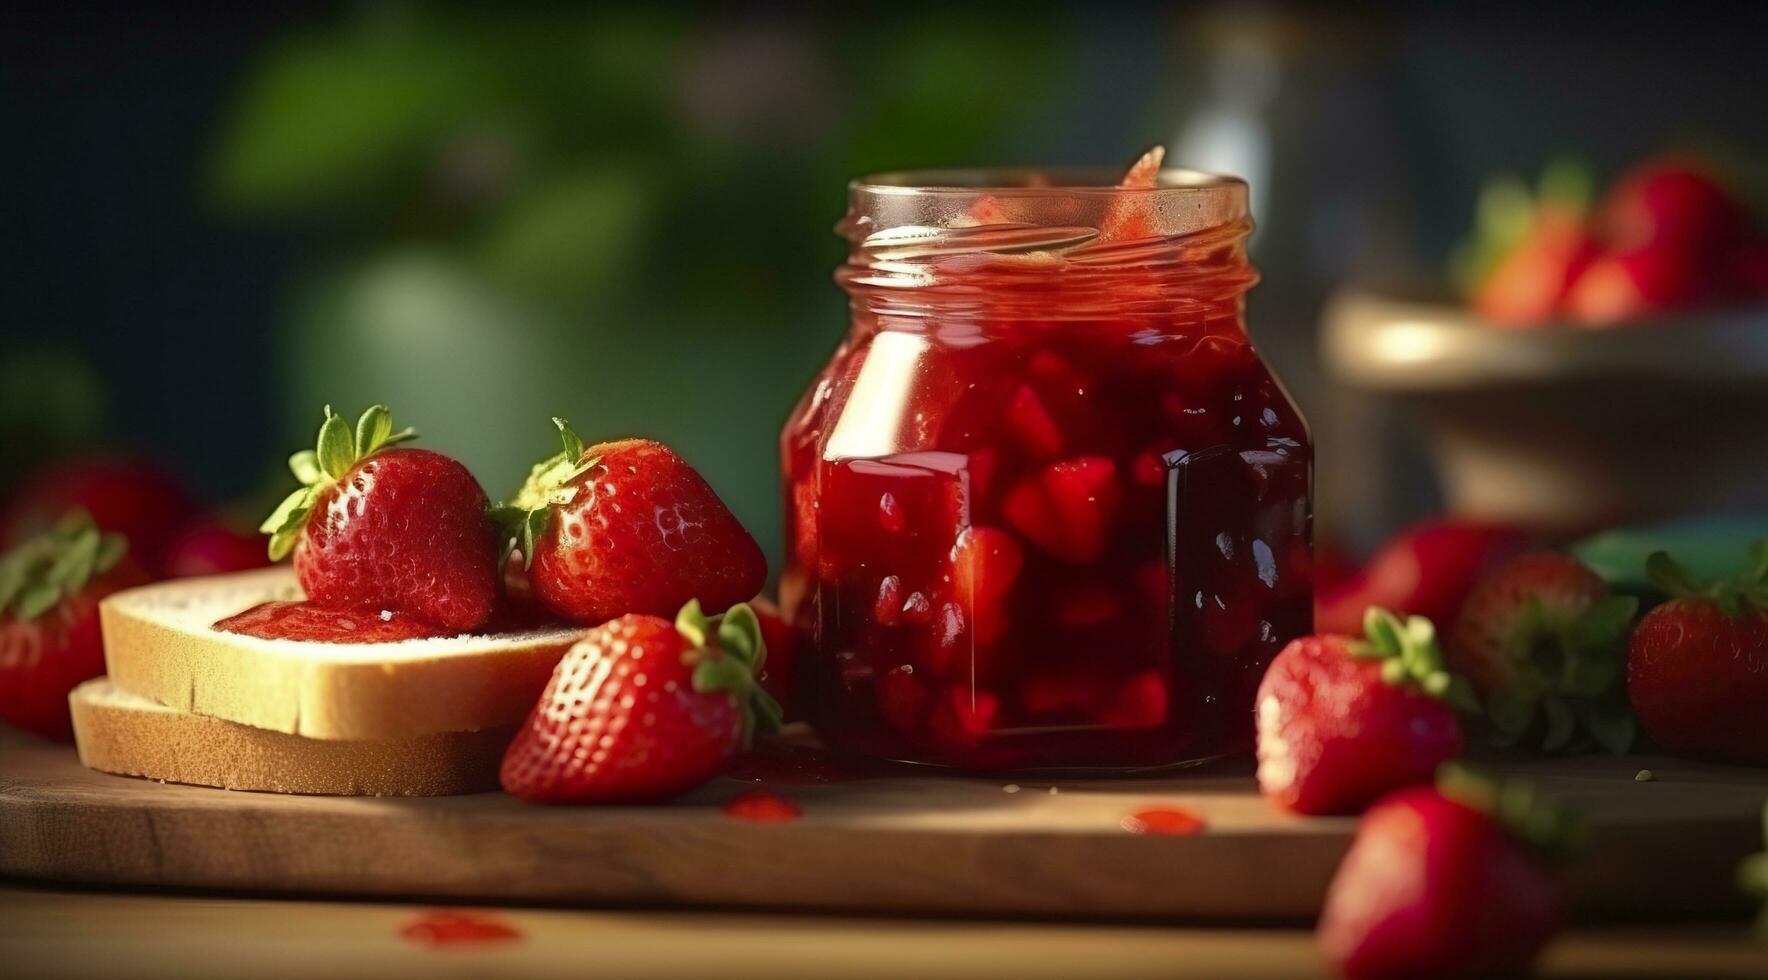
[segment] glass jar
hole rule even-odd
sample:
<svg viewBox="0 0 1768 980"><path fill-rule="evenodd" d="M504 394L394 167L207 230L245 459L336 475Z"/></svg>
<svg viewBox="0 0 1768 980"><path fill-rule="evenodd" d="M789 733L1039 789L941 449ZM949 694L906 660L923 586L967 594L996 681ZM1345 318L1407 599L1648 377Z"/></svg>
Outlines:
<svg viewBox="0 0 1768 980"><path fill-rule="evenodd" d="M851 330L794 411L782 435L787 563L781 583L782 609L806 641L799 665L803 710L823 740L837 751L980 771L1117 770L1177 766L1251 748L1253 692L1276 650L1311 627L1311 446L1304 420L1254 350L1243 326L1243 294L1258 278L1246 259L1247 185L1234 178L1167 169L1151 188L1118 188L1107 175L1072 172L904 172L854 182L839 230L852 246L836 280L850 294Z"/></svg>

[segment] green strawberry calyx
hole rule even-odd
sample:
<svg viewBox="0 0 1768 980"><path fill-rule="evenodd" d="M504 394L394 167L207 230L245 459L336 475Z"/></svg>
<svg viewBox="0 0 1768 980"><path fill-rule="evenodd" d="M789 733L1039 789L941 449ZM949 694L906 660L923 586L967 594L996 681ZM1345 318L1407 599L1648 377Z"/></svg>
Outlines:
<svg viewBox="0 0 1768 980"><path fill-rule="evenodd" d="M580 489L573 481L600 463L600 457L586 457L586 445L566 419L555 417L551 420L560 433L562 447L560 451L534 465L520 488L510 500L492 508L490 515L504 542L504 557L519 549L525 568L532 564L536 543L549 527L554 507L567 505L574 501Z"/></svg>
<svg viewBox="0 0 1768 980"><path fill-rule="evenodd" d="M1638 729L1628 705L1624 688L1626 641L1639 606L1636 596L1605 595L1597 597L1575 614L1554 613L1536 596L1530 596L1509 641L1514 679L1506 688L1488 693L1485 700L1490 740L1499 747L1513 747L1538 729L1543 752L1589 749L1592 744L1617 755L1630 750Z"/></svg>
<svg viewBox="0 0 1768 980"><path fill-rule="evenodd" d="M676 629L692 645L683 655L684 662L693 667L692 684L695 691L704 694L727 692L736 699L742 716L742 745L747 749L756 733L768 734L779 730L784 716L781 707L759 684L758 679L766 660L766 647L758 618L748 604L736 604L720 616L707 618L697 599L688 602L679 613L675 623Z"/></svg>
<svg viewBox="0 0 1768 980"><path fill-rule="evenodd" d="M1449 672L1432 623L1424 617L1411 616L1402 621L1396 614L1378 607L1369 607L1364 616L1364 638L1348 645L1352 655L1362 659L1379 660L1382 680L1390 684L1413 686L1461 711L1477 714L1479 706L1470 684L1463 678Z"/></svg>
<svg viewBox="0 0 1768 980"><path fill-rule="evenodd" d="M1730 618L1739 619L1751 611L1768 613L1768 538L1754 542L1750 547L1750 565L1744 572L1731 578L1705 584L1663 551L1650 554L1646 564L1647 574L1664 592L1674 598L1707 600L1717 604Z"/></svg>
<svg viewBox="0 0 1768 980"><path fill-rule="evenodd" d="M364 411L354 429L327 404L315 448L297 452L289 458L288 465L301 486L285 498L260 527L261 532L270 536L268 550L271 561L279 561L292 551L310 515L318 494L327 487L342 479L356 464L382 450L417 437L410 427L394 432L390 410L384 405L376 404Z"/></svg>
<svg viewBox="0 0 1768 980"><path fill-rule="evenodd" d="M1513 837L1544 857L1557 861L1571 860L1585 850L1588 843L1588 825L1582 813L1544 798L1530 781L1511 777L1501 778L1459 762L1448 762L1438 768L1436 789L1445 797L1491 816Z"/></svg>
<svg viewBox="0 0 1768 980"><path fill-rule="evenodd" d="M12 615L21 621L32 621L56 607L63 599L78 594L91 580L116 566L128 549L124 537L99 530L85 511L73 511L64 516L52 528L24 541L0 558L0 616Z"/></svg>

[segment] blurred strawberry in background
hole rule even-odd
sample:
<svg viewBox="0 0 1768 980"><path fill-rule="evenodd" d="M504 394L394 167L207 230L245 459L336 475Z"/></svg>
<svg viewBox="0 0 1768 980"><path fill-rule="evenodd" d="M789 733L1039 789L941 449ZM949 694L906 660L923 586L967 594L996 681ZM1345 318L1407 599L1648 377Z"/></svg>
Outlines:
<svg viewBox="0 0 1768 980"><path fill-rule="evenodd" d="M1604 327L1674 311L1768 299L1768 241L1755 229L1744 201L1703 160L1680 153L1644 162L1619 178L1593 209L1591 177L1583 166L1561 160L1550 164L1534 193L1514 178L1496 178L1480 195L1472 235L1452 259L1452 273L1474 310L1496 327L1526 328L1567 321L1591 327Z"/></svg>
<svg viewBox="0 0 1768 980"><path fill-rule="evenodd" d="M177 535L168 547L162 570L165 577L178 578L212 575L264 567L270 564L264 536L254 530L221 516L208 516L187 524Z"/></svg>
<svg viewBox="0 0 1768 980"><path fill-rule="evenodd" d="M140 566L156 577L163 575L168 551L178 533L196 513L196 505L184 485L159 465L137 457L108 454L92 454L65 458L49 464L27 477L0 512L0 547L8 547L52 526L70 511L84 511L100 530L119 534L128 542L130 553Z"/></svg>
<svg viewBox="0 0 1768 980"><path fill-rule="evenodd" d="M1360 634L1366 609L1374 605L1404 616L1417 615L1442 623L1452 623L1475 584L1496 566L1528 549L1534 539L1530 532L1508 525L1454 520L1445 518L1413 525L1395 534L1362 568L1334 580L1317 583L1314 626L1319 633Z"/></svg>

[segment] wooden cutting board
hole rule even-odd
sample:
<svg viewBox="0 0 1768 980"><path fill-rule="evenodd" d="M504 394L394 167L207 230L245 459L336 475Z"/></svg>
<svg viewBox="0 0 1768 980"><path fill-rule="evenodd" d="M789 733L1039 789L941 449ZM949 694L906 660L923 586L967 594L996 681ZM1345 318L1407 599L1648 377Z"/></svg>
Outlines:
<svg viewBox="0 0 1768 980"><path fill-rule="evenodd" d="M1258 797L1246 766L1198 770L1159 779L1023 781L900 773L815 785L818 766L760 784L802 807L802 817L782 823L752 823L724 813L723 802L759 784L726 777L670 806L609 808L533 808L499 794L434 799L291 797L162 784L86 771L69 748L0 736L0 875L77 882L332 895L372 895L545 904L754 907L979 915L1048 915L1171 920L1297 920L1313 916L1356 824L1351 818L1299 818L1278 812ZM1761 847L1768 772L1652 757L1588 757L1504 766L1532 777L1545 796L1585 809L1593 823L1593 848L1571 876L1576 905L1584 917L1707 914L1740 909L1732 882L1737 860ZM1200 832L1179 836L1130 833L1124 816L1149 806L1183 809L1204 821ZM1643 766L1657 779L1634 781Z"/></svg>

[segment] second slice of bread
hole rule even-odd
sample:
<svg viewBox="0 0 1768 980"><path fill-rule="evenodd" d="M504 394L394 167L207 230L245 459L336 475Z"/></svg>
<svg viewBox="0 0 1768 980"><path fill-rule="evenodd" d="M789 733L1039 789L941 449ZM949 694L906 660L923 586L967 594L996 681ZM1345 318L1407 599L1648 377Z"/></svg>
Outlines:
<svg viewBox="0 0 1768 980"><path fill-rule="evenodd" d="M535 704L560 656L586 631L562 626L498 635L475 635L369 644L339 644L258 638L214 630L212 623L264 602L302 598L292 570L278 568L154 584L113 594L100 605L108 672L115 686L174 709L312 739L381 740L495 728L521 722Z"/></svg>
<svg viewBox="0 0 1768 980"><path fill-rule="evenodd" d="M162 781L244 790L305 794L431 796L496 790L501 756L514 731L508 727L476 732L443 733L382 741L313 740L178 711L122 691L102 677L78 686L69 697L80 761L92 769Z"/></svg>

